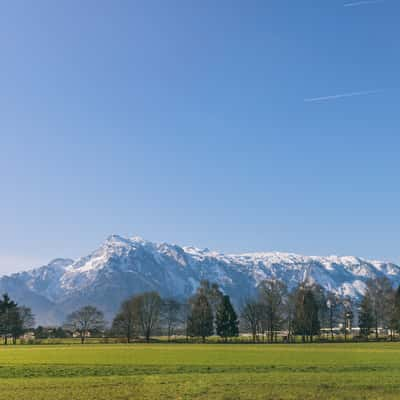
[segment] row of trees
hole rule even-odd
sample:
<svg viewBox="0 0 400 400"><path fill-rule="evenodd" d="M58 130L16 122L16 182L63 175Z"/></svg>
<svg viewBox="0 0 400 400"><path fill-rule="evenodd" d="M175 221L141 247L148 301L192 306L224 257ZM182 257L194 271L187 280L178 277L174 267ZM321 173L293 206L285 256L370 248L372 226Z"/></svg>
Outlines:
<svg viewBox="0 0 400 400"><path fill-rule="evenodd" d="M0 334L3 339L4 344L8 344L8 340L10 337L15 344L17 339L28 330L33 328L34 324L34 318L30 308L24 306L20 306L5 293L0 300Z"/></svg>
<svg viewBox="0 0 400 400"><path fill-rule="evenodd" d="M289 342L294 341L295 336L301 336L303 342L312 341L315 336L320 334L322 327L329 330L333 339L334 332L339 324L344 326L344 334L348 332L353 315L352 309L353 305L349 298L340 298L332 293L326 293L320 285L303 283L290 292L283 282L272 280L265 280L259 285L257 297L246 300L241 312L242 329L250 333L254 342L265 336L268 342L278 341L277 335L278 331L285 331L285 340Z"/></svg>
<svg viewBox="0 0 400 400"><path fill-rule="evenodd" d="M161 326L165 328L169 341L179 328L187 337L191 336L201 337L204 342L207 337L216 333L226 341L230 337L239 336L239 323L237 315L231 303L229 296L225 295L219 290L218 285L203 281L195 295L191 297L187 303L182 303L172 298L162 300L157 292L148 292L134 296L122 303L120 310L114 319L112 329L113 333L124 335L129 342L133 337L141 335L148 341L157 329Z"/></svg>
<svg viewBox="0 0 400 400"><path fill-rule="evenodd" d="M377 339L381 328L388 331L392 339L395 333L400 333L400 287L396 290L394 290L391 283L387 278L383 277L375 280L371 280L367 282L366 290L361 302L359 312L359 325L362 336L367 336L374 332Z"/></svg>
<svg viewBox="0 0 400 400"><path fill-rule="evenodd" d="M375 333L375 338L379 339L380 332L387 332L393 340L394 334L400 334L400 286L397 290L393 289L391 281L385 277L367 280L365 294L358 303L347 296L339 296L334 293L324 291L320 285L303 283L289 293L283 282L275 281L265 281L260 284L257 298L246 301L241 313L243 328L251 332L254 342L258 336L265 333L269 342L276 341L276 331L286 331L286 341L293 341L295 336L301 336L303 341L313 341L313 337L324 332L329 334L333 341L336 332L342 333L346 341L354 325L359 327L359 338L367 339L371 333Z"/></svg>
<svg viewBox="0 0 400 400"><path fill-rule="evenodd" d="M231 303L229 296L225 295L219 290L218 285L203 281L195 294L185 303L180 302L173 298L162 299L157 292L146 292L133 296L122 303L119 311L112 322L111 334L117 336L124 336L129 343L134 337L142 336L148 342L155 333L160 333L161 328L166 334L169 339L179 331L184 333L188 337L201 337L204 342L207 337L216 333L226 341L231 337L238 336L239 332L239 322L238 317ZM106 325L103 313L93 306L86 306L68 315L62 331L77 333L83 344L89 334L94 334L103 332Z"/></svg>
<svg viewBox="0 0 400 400"><path fill-rule="evenodd" d="M157 292L148 292L133 296L122 303L119 311L113 321L111 331L113 335L125 337L129 343L134 337L144 337L146 341L150 341L151 337L162 332L168 336L168 340L178 332L187 337L200 337L204 342L208 336L218 334L224 341L239 335L239 321L241 333L249 333L254 342L258 341L277 342L279 331L285 341L290 342L294 341L296 336L300 336L304 342L311 342L322 332L333 340L337 333L342 333L346 341L355 323L360 327L360 337L367 338L373 331L378 339L379 330L386 329L393 339L394 333L400 333L400 287L396 292L388 279L384 277L367 281L365 295L357 304L348 297L340 297L333 293L327 292L319 285L304 283L289 291L284 283L276 280L265 280L258 287L257 295L244 300L238 316L228 296L223 294L218 285L203 281L194 295L184 303L172 298L162 299ZM89 332L103 332L105 325L103 313L92 306L86 306L68 317L65 327L72 332L78 332L83 343Z"/></svg>

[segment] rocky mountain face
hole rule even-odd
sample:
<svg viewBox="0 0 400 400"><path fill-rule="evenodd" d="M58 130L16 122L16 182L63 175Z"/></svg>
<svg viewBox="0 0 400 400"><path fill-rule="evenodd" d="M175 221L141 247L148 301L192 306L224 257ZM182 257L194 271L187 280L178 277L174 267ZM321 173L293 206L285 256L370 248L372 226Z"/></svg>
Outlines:
<svg viewBox="0 0 400 400"><path fill-rule="evenodd" d="M105 312L106 317L110 320L122 301L133 294L156 289L164 297L186 298L194 292L202 279L217 282L225 293L229 294L237 305L254 293L258 283L264 279L278 279L283 281L291 288L304 281L316 282L326 289L342 295L357 297L363 293L366 279L385 275L397 286L400 282L400 267L395 264L368 260L355 257L343 257L331 256L327 257L307 256L284 253L255 253L232 255L191 247L183 247L164 243L160 244L149 242L137 237L127 239L113 234L92 254L74 261L69 259L57 259L42 267L29 271L0 277L0 292L7 292L20 303L31 307L35 315L38 324L49 325L60 324L68 313L84 305L90 304L95 305Z"/></svg>

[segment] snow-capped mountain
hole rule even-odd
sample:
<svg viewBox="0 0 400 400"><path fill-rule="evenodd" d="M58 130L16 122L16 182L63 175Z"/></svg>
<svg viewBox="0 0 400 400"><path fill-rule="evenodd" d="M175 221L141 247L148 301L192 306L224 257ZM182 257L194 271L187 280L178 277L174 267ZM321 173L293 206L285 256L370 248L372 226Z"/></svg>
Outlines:
<svg viewBox="0 0 400 400"><path fill-rule="evenodd" d="M284 253L268 253L228 254L190 247L183 247L165 243L159 244L146 241L138 237L127 238L112 234L99 248L89 255L75 261L68 259L57 259L37 269L0 278L0 292L7 292L20 303L30 306L36 315L37 322L43 324L52 324L62 322L66 314L79 307L88 304L96 305L111 319L122 300L136 293L155 289L163 296L185 298L194 292L202 279L217 282L224 291L231 296L237 305L245 298L253 294L259 282L269 278L282 280L291 288L304 281L316 282L326 289L342 295L357 297L364 291L366 279L385 275L396 285L400 284L400 267L395 264L375 261L368 261L362 258L329 256L329 257L306 256Z"/></svg>

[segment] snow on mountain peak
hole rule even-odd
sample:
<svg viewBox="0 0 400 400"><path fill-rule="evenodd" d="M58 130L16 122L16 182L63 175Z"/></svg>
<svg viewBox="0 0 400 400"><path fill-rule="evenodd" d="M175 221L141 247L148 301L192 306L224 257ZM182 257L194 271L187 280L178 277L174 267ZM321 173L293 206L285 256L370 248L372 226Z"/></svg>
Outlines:
<svg viewBox="0 0 400 400"><path fill-rule="evenodd" d="M129 238L125 238L121 236L114 234L112 235L110 235L103 244L103 246L127 246L131 245L131 241Z"/></svg>
<svg viewBox="0 0 400 400"><path fill-rule="evenodd" d="M151 290L158 290L162 296L187 297L196 289L203 278L216 283L238 303L245 297L254 292L257 285L264 279L276 279L284 281L290 289L305 281L316 282L328 290L339 294L356 297L364 292L366 279L385 275L396 285L400 285L400 267L394 264L348 256L306 256L292 253L272 252L262 252L235 254L229 254L191 246L185 247L173 244L149 242L137 236L127 238L117 235L111 235L92 253L75 261L60 259L54 260L46 266L0 279L0 290L6 291L23 303L26 298L41 298L41 304L53 304L58 307L64 307L68 312L79 306L90 304L96 305L110 313L115 312L121 301L135 293ZM40 310L35 312L40 316Z"/></svg>
<svg viewBox="0 0 400 400"><path fill-rule="evenodd" d="M132 242L144 245L149 242L142 238L143 237L138 236L134 236L130 238L131 242Z"/></svg>
<svg viewBox="0 0 400 400"><path fill-rule="evenodd" d="M57 267L64 268L74 262L72 259L57 258L52 260L51 260L48 265L48 266L52 266Z"/></svg>

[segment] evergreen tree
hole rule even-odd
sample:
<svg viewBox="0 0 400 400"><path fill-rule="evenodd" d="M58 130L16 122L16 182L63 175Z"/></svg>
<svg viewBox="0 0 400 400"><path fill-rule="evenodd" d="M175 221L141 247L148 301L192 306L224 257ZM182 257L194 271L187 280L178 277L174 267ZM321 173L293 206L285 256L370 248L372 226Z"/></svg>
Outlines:
<svg viewBox="0 0 400 400"><path fill-rule="evenodd" d="M201 337L203 342L205 342L206 337L213 335L213 315L212 308L208 300L206 295L200 292L193 296L190 301L191 305L190 315L189 315L187 324L188 334L191 336L197 336Z"/></svg>
<svg viewBox="0 0 400 400"><path fill-rule="evenodd" d="M19 308L17 307L10 310L9 317L10 324L9 333L13 340L13 343L16 344L18 337L20 337L24 332L23 320L22 320Z"/></svg>
<svg viewBox="0 0 400 400"><path fill-rule="evenodd" d="M16 316L17 309L18 305L12 300L10 298L6 292L0 301L0 333L3 337L4 341L4 344L7 344L9 335L12 335L13 325L18 322Z"/></svg>
<svg viewBox="0 0 400 400"><path fill-rule="evenodd" d="M219 336L223 338L226 343L229 337L235 337L239 335L239 331L238 326L239 322L238 321L237 315L231 303L229 296L225 295L219 305L216 311L216 332Z"/></svg>
<svg viewBox="0 0 400 400"><path fill-rule="evenodd" d="M395 292L393 298L393 302L390 321L390 329L398 334L400 333L400 285L397 290Z"/></svg>
<svg viewBox="0 0 400 400"><path fill-rule="evenodd" d="M62 327L58 327L54 330L53 334L54 338L65 338L69 337L68 332L66 332Z"/></svg>
<svg viewBox="0 0 400 400"><path fill-rule="evenodd" d="M329 311L327 303L327 295L325 290L321 285L314 283L308 288L310 288L313 294L318 307L318 318L320 327L322 326L326 327L329 323Z"/></svg>
<svg viewBox="0 0 400 400"><path fill-rule="evenodd" d="M34 324L34 318L30 309L30 308L24 306L20 306L9 297L8 294L4 294L0 302L0 333L2 336L6 345L10 336L13 340L14 345L17 341L18 337L22 335L27 330L32 328Z"/></svg>
<svg viewBox="0 0 400 400"><path fill-rule="evenodd" d="M223 298L223 294L219 287L218 283L211 282L207 280L201 280L200 285L195 293L205 295L210 306L211 306L214 324L213 330L217 330L215 325L217 308L221 303Z"/></svg>
<svg viewBox="0 0 400 400"><path fill-rule="evenodd" d="M311 342L313 341L313 336L319 334L320 328L319 313L319 309L317 301L312 290L307 290L304 297L304 311L306 331Z"/></svg>
<svg viewBox="0 0 400 400"><path fill-rule="evenodd" d="M375 325L374 312L369 295L364 295L360 305L359 316L359 323L360 333L367 338L371 332L371 331Z"/></svg>

